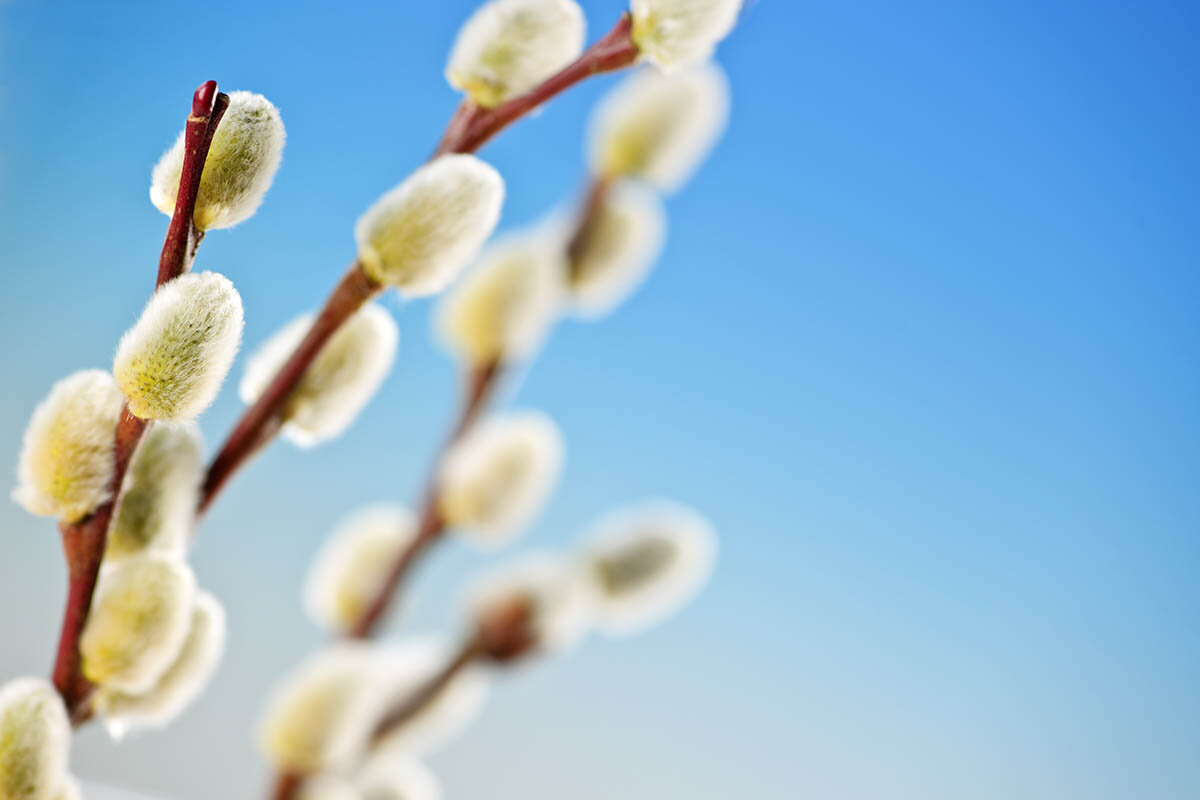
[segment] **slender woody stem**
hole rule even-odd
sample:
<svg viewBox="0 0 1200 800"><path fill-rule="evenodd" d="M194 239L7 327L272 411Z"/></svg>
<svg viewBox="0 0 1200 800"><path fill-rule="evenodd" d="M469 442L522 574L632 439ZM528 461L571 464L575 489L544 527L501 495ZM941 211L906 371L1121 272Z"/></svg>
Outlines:
<svg viewBox="0 0 1200 800"><path fill-rule="evenodd" d="M416 535L394 563L383 585L348 633L351 638L364 639L372 636L384 619L401 585L421 555L446 532L447 525L439 506L438 468L447 451L471 428L482 412L502 373L501 362L495 361L474 368L470 372L462 406L450 434L435 458L427 478Z"/></svg>
<svg viewBox="0 0 1200 800"><path fill-rule="evenodd" d="M309 331L260 397L244 414L207 471L197 512L202 515L237 468L273 437L282 424L281 412L289 397L323 347L341 325L384 287L366 275L356 260L331 294Z"/></svg>
<svg viewBox="0 0 1200 800"><path fill-rule="evenodd" d="M502 129L572 86L593 75L617 70L631 65L638 59L639 51L632 39L632 17L626 12L612 30L582 53L579 58L526 94L489 109L468 102L459 107L434 155L474 152Z"/></svg>
<svg viewBox="0 0 1200 800"><path fill-rule="evenodd" d="M88 618L113 514L130 460L139 442L151 423L135 416L123 405L114 434L114 469L109 488L109 499L76 523L59 523L68 570L68 593L52 676L53 683L61 695L74 724L81 724L91 717L90 700L95 687L83 676L79 642ZM160 258L156 288L187 271L203 236L196 231L193 220L200 182L212 137L229 103L228 95L218 92L216 81L207 81L194 91L192 109L185 127L185 144L179 190Z"/></svg>
<svg viewBox="0 0 1200 800"><path fill-rule="evenodd" d="M373 729L371 740L373 744L377 744L402 725L417 716L439 697L441 693L463 670L486 654L481 641L478 636L470 636L454 655L442 668L386 712Z"/></svg>
<svg viewBox="0 0 1200 800"><path fill-rule="evenodd" d="M568 281L573 284L578 278L582 264L581 256L588 248L597 231L597 224L613 185L613 179L608 176L593 176L590 180L584 196L584 200L576 222L576 226L566 248Z"/></svg>
<svg viewBox="0 0 1200 800"><path fill-rule="evenodd" d="M68 570L68 595L52 677L73 721L78 725L89 717L88 705L94 687L83 675L79 643L90 609L100 566L106 546L108 529L130 459L148 425L147 421L134 416L123 405L115 432L114 471L109 486L109 499L79 522L59 524Z"/></svg>
<svg viewBox="0 0 1200 800"><path fill-rule="evenodd" d="M203 231L198 230L194 222L194 213L204 166L216 128L229 104L229 95L218 92L216 81L207 81L194 92L192 110L185 127L183 160L175 206L160 258L156 288L188 271L203 236Z"/></svg>

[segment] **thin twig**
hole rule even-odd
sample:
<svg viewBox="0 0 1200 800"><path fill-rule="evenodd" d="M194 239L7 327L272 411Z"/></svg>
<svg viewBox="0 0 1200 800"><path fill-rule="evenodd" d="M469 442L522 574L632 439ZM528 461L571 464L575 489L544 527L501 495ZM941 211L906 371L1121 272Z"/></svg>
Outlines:
<svg viewBox="0 0 1200 800"><path fill-rule="evenodd" d="M597 230L597 224L612 189L613 181L609 176L592 176L584 195L584 200L576 221L576 226L570 238L566 249L567 263L567 278L569 283L574 283L578 278L582 264L581 255L588 249Z"/></svg>
<svg viewBox="0 0 1200 800"><path fill-rule="evenodd" d="M468 638L455 654L444 666L407 696L403 698L380 718L372 732L371 742L376 745L393 731L417 716L439 697L442 691L467 667L486 654L479 637L473 636Z"/></svg>
<svg viewBox="0 0 1200 800"><path fill-rule="evenodd" d="M323 347L341 325L384 287L366 275L356 260L331 294L306 335L260 397L243 415L207 471L198 507L198 514L203 514L234 472L277 433L282 423L281 412L289 397Z"/></svg>
<svg viewBox="0 0 1200 800"><path fill-rule="evenodd" d="M68 570L68 593L52 676L53 683L61 695L74 724L81 724L91 717L90 701L94 688L83 674L79 644L90 610L112 517L131 457L150 423L133 415L124 404L115 430L114 469L109 488L109 499L78 522L59 524ZM199 244L193 220L200 181L212 136L229 102L228 96L218 92L216 81L208 81L194 91L192 109L185 127L185 147L179 190L160 259L156 289L187 270Z"/></svg>

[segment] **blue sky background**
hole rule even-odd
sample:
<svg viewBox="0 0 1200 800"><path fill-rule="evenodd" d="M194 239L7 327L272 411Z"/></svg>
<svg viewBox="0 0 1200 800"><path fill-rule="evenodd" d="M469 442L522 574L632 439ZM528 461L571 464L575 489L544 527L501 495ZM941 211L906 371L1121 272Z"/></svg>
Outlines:
<svg viewBox="0 0 1200 800"><path fill-rule="evenodd" d="M718 55L733 81L733 124L708 165L670 204L670 243L651 281L615 316L598 324L565 324L507 402L552 412L567 434L568 464L560 490L522 545L565 547L593 517L622 502L665 495L694 504L716 522L724 547L713 583L696 604L661 629L629 641L593 640L565 659L501 678L479 725L433 760L451 798L1055 798L1191 798L1200 795L1200 435L1198 7L1184 2L805 3L758 0ZM0 448L14 463L27 415L55 379L77 368L109 366L113 345L149 297L166 220L146 200L150 166L182 126L192 88L205 79L265 93L280 107L290 135L282 169L262 211L243 227L210 235L197 264L231 276L245 299L249 347L299 311L317 305L353 255L352 224L362 209L426 158L457 100L440 76L453 35L474 2L204 3L202 15L179 3L5 1L0 7L0 335ZM311 553L336 519L361 502L412 498L456 397L454 366L429 340L428 303L391 299L403 332L399 363L379 397L343 440L305 453L280 443L250 466L205 523L193 559L201 581L230 607L231 648L211 691L172 729L113 746L95 729L80 737L72 761L82 775L181 799L258 797L267 778L249 734L270 682L321 638L301 617L297 588ZM0 676L45 672L51 658L64 586L54 526L7 503L0 511ZM509 181L503 228L515 227L572 198L582 182L581 138L589 108L614 79L595 80L510 130L482 153ZM456 542L426 563L399 629L454 630L459 580L487 560ZM240 410L231 384L202 423L213 447ZM618 17L620 0L584 1L594 39Z"/></svg>

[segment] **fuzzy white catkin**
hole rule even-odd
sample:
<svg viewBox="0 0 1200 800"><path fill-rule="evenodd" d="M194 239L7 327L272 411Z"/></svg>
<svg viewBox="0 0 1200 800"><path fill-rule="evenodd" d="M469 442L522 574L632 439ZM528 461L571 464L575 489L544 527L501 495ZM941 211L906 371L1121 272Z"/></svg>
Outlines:
<svg viewBox="0 0 1200 800"><path fill-rule="evenodd" d="M363 800L440 800L442 793L440 782L430 769L420 762L404 754L387 752L370 758L355 780Z"/></svg>
<svg viewBox="0 0 1200 800"><path fill-rule="evenodd" d="M236 91L229 94L230 102L214 134L202 174L194 216L195 225L202 230L228 228L248 219L257 211L280 165L286 134L278 109L261 95L245 91ZM172 215L175 207L184 155L184 135L182 131L172 147L167 150L153 169L150 196L153 204L165 214Z"/></svg>
<svg viewBox="0 0 1200 800"><path fill-rule="evenodd" d="M18 484L12 493L13 499L30 513L56 517L71 522L76 521L110 498L114 467L115 431L124 399L112 376L100 370L83 370L56 382L48 395L36 408L26 429L18 466Z"/></svg>
<svg viewBox="0 0 1200 800"><path fill-rule="evenodd" d="M217 668L224 651L226 636L226 622L224 609L216 598L204 591L196 591L187 636L173 661L148 691L139 694L102 690L97 695L96 707L103 714L106 727L113 739L121 739L131 730L142 728L158 728L170 723L199 696Z"/></svg>
<svg viewBox="0 0 1200 800"><path fill-rule="evenodd" d="M170 281L156 291L139 320L121 339L114 360L113 372L133 414L141 418L181 422L191 421L214 400L237 352L243 328L243 310L240 296L228 278L213 272L185 274Z"/></svg>
<svg viewBox="0 0 1200 800"><path fill-rule="evenodd" d="M381 386L394 362L399 339L398 327L390 314L378 304L366 305L347 320L327 342L290 395L282 410L284 436L299 446L308 447L336 438L348 429ZM244 402L251 404L258 400L311 327L315 315L305 314L293 320L275 334L250 357L238 391Z"/></svg>
<svg viewBox="0 0 1200 800"><path fill-rule="evenodd" d="M198 492L204 471L203 448L196 426L159 423L146 432L131 459L107 539L105 558L107 562L148 551L177 556L183 555L194 518Z"/></svg>
<svg viewBox="0 0 1200 800"><path fill-rule="evenodd" d="M297 795L297 800L366 800L352 781L344 776L330 774L321 774L308 779L303 782Z"/></svg>
<svg viewBox="0 0 1200 800"><path fill-rule="evenodd" d="M661 251L665 236L666 221L661 201L653 191L629 182L621 182L611 188L597 210L596 215L581 243L568 272L567 289L570 306L578 317L592 319L608 314L630 296L645 279Z"/></svg>
<svg viewBox="0 0 1200 800"><path fill-rule="evenodd" d="M528 603L532 612L530 626L536 647L545 652L559 652L574 646L587 632L591 619L590 594L576 565L569 560L545 553L532 553L487 572L471 583L467 595L467 606L477 615L515 598Z"/></svg>
<svg viewBox="0 0 1200 800"><path fill-rule="evenodd" d="M311 656L284 679L273 692L259 728L258 742L264 753L277 769L311 773L346 767L358 759L365 746L375 717L377 676L368 646L360 643L344 643L327 648Z"/></svg>
<svg viewBox="0 0 1200 800"><path fill-rule="evenodd" d="M70 775L64 776L64 778L57 791L53 796L54 800L84 800L81 786L78 780Z"/></svg>
<svg viewBox="0 0 1200 800"><path fill-rule="evenodd" d="M137 694L150 690L178 655L190 628L195 591L195 577L187 565L161 555L144 553L101 568L91 611L80 640L84 676L103 689Z"/></svg>
<svg viewBox="0 0 1200 800"><path fill-rule="evenodd" d="M669 502L654 502L617 511L601 519L595 526L583 548L582 569L592 600L595 627L613 636L642 631L669 617L688 602L705 584L712 572L716 551L716 536L709 522L692 509Z"/></svg>
<svg viewBox="0 0 1200 800"><path fill-rule="evenodd" d="M432 754L462 733L479 714L488 695L489 681L485 670L477 666L469 666L456 674L431 702L402 724L392 729L377 745L376 751L385 761L406 754L421 756ZM381 701L377 703L377 709L389 709L403 703L432 679L454 655L454 647L445 639L434 636L410 636L396 643L378 646L372 655L380 680Z"/></svg>
<svg viewBox="0 0 1200 800"><path fill-rule="evenodd" d="M62 700L52 685L40 678L27 677L13 680L0 687L0 800L52 800L67 780L66 769L70 742L71 726Z"/></svg>
<svg viewBox="0 0 1200 800"><path fill-rule="evenodd" d="M708 154L725 128L729 113L729 87L725 75L716 65L707 64L672 75L663 75L652 70L641 70L623 82L599 104L591 122L590 145L592 170L601 175L638 178L664 191L673 191L684 183Z"/></svg>
<svg viewBox="0 0 1200 800"><path fill-rule="evenodd" d="M398 506L380 505L361 509L342 522L322 547L312 562L305 584L305 607L311 619L325 629L338 632L347 632L352 629L384 584L396 560L413 539L416 532L416 519L409 510Z"/></svg>
<svg viewBox="0 0 1200 800"><path fill-rule="evenodd" d="M441 291L477 253L496 225L504 198L504 181L496 170L473 155L442 155L419 169L399 185L384 195L359 219L355 230L360 262L367 275L382 284L394 286L409 297L430 295Z"/></svg>
<svg viewBox="0 0 1200 800"><path fill-rule="evenodd" d="M464 435L447 453L439 469L439 506L447 522L479 546L492 549L511 542L542 507L558 479L563 460L563 442L558 427L547 415L534 411L508 413L487 419Z"/></svg>
<svg viewBox="0 0 1200 800"><path fill-rule="evenodd" d="M489 108L526 93L574 60L582 51L586 27L583 12L573 0L493 0L480 6L460 30L446 68L446 78L451 85L465 92L478 105Z"/></svg>
<svg viewBox="0 0 1200 800"><path fill-rule="evenodd" d="M735 25L743 0L630 0L633 23L632 37L642 57L662 70L669 71L699 63L710 57L718 43L727 36Z"/></svg>
<svg viewBox="0 0 1200 800"><path fill-rule="evenodd" d="M557 317L561 304L564 266L561 247L552 237L532 233L511 238L489 248L479 263L452 288L440 305L436 323L440 337L449 349L470 364L484 365L501 361L514 362L526 357L536 349Z"/></svg>

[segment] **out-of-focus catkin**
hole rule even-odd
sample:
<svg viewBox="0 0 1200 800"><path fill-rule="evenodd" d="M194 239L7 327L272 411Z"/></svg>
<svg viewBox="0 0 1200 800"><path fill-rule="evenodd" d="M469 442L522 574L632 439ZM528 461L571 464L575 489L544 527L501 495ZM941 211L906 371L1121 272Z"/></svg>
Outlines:
<svg viewBox="0 0 1200 800"><path fill-rule="evenodd" d="M114 469L115 431L124 399L112 376L100 370L83 370L56 382L48 395L36 408L26 429L18 466L18 484L12 493L13 499L30 513L57 517L69 522L76 521L110 498Z"/></svg>
<svg viewBox="0 0 1200 800"><path fill-rule="evenodd" d="M184 552L194 519L198 491L203 475L203 447L196 426L161 423L150 428L142 438L131 459L107 539L105 559L111 561L148 551L180 556Z"/></svg>
<svg viewBox="0 0 1200 800"><path fill-rule="evenodd" d="M383 383L394 362L400 333L391 314L373 302L365 306L348 319L328 341L289 396L281 411L284 435L299 446L313 446L337 437L350 427ZM249 358L238 392L248 405L256 402L309 330L315 317L311 313L295 319L277 332Z"/></svg>
<svg viewBox="0 0 1200 800"><path fill-rule="evenodd" d="M663 75L651 70L642 70L625 80L602 101L592 118L590 142L592 168L600 175L637 178L665 191L673 191L682 185L711 150L727 124L729 109L729 87L724 74L717 65L708 64L671 75Z"/></svg>
<svg viewBox="0 0 1200 800"><path fill-rule="evenodd" d="M495 547L509 543L542 507L558 479L563 459L562 437L554 421L540 411L508 412L488 419L472 429L448 451L440 467L438 485L440 509L448 524L480 546Z"/></svg>
<svg viewBox="0 0 1200 800"><path fill-rule="evenodd" d="M142 554L105 566L101 570L90 613L80 641L84 676L103 689L138 694L150 690L178 655L190 629L195 589L195 577L187 565L162 555Z"/></svg>
<svg viewBox="0 0 1200 800"><path fill-rule="evenodd" d="M419 169L399 185L384 195L359 219L355 230L361 266L366 274L379 283L394 286L407 296L423 296L440 292L476 254L497 223L504 196L504 182L496 170L474 156L462 154L443 155Z"/></svg>
<svg viewBox="0 0 1200 800"><path fill-rule="evenodd" d="M248 219L258 210L280 164L286 136L278 109L262 95L243 90L229 93L230 102L214 134L202 174L193 220L200 230L228 228ZM182 131L174 144L167 150L153 169L150 193L152 203L166 215L173 214L179 187L184 153L184 135Z"/></svg>
<svg viewBox="0 0 1200 800"><path fill-rule="evenodd" d="M27 677L13 680L0 687L0 800L55 800L57 793L64 788L68 780L66 770L70 740L70 723L62 700L52 685L40 678Z"/></svg>
<svg viewBox="0 0 1200 800"><path fill-rule="evenodd" d="M469 364L481 365L522 360L536 349L559 314L565 268L559 243L549 236L532 233L512 238L488 249L481 260L445 297L439 309L437 325L440 336L447 346Z"/></svg>
<svg viewBox="0 0 1200 800"><path fill-rule="evenodd" d="M188 422L210 405L218 392L237 352L243 328L243 311L240 296L228 279L215 272L187 273L166 283L151 298L138 322L121 339L115 355L113 373L132 413L141 418L181 422Z"/></svg>
<svg viewBox="0 0 1200 800"><path fill-rule="evenodd" d="M446 76L451 85L463 91L479 106L492 107L527 92L575 59L582 50L585 33L585 19L582 11L573 0L491 0L478 8L460 30L446 68Z"/></svg>

